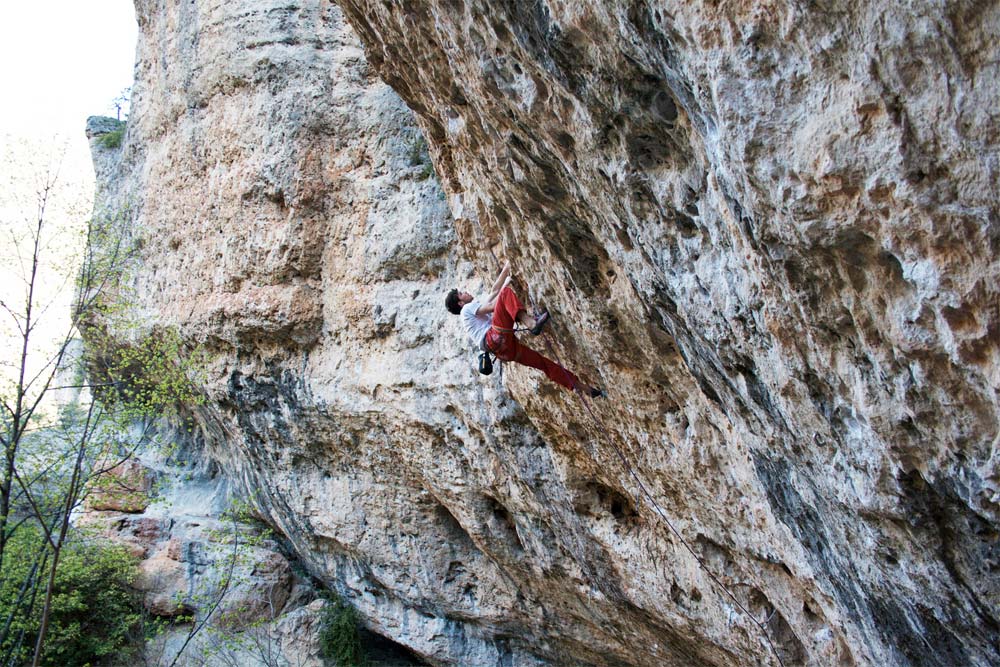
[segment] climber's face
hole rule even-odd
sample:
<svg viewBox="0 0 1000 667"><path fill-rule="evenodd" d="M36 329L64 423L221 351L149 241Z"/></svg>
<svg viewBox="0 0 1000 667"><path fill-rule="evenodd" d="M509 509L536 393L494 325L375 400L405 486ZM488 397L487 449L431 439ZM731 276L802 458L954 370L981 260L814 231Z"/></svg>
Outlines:
<svg viewBox="0 0 1000 667"><path fill-rule="evenodd" d="M464 306L472 301L474 297L470 294L466 292L459 292L458 297L460 304Z"/></svg>

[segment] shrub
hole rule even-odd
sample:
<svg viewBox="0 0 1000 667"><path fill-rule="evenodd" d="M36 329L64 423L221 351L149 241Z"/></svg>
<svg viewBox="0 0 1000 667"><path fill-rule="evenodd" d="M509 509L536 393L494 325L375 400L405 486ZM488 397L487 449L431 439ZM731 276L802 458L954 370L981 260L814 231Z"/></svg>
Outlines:
<svg viewBox="0 0 1000 667"><path fill-rule="evenodd" d="M365 667L369 664L359 631L359 618L355 609L335 594L331 594L326 597L327 603L322 611L319 641L320 655L325 659L333 661L337 667Z"/></svg>
<svg viewBox="0 0 1000 667"><path fill-rule="evenodd" d="M98 140L98 145L105 148L118 148L121 146L126 126L126 122L120 122L118 128L101 136Z"/></svg>
<svg viewBox="0 0 1000 667"><path fill-rule="evenodd" d="M124 548L73 541L64 547L57 567L50 620L41 664L47 667L86 666L114 657L119 659L134 652L137 647L135 641L141 614L141 599L130 586L137 573L135 561ZM14 534L5 551L0 587L0 619L6 620L15 606L21 586L28 576L43 539L38 530L25 525ZM48 571L46 566L38 583L37 601L30 613L22 607L14 616L11 631L0 646L0 653L6 654L20 642L15 664L25 664L30 660L40 623L41 607Z"/></svg>
<svg viewBox="0 0 1000 667"><path fill-rule="evenodd" d="M430 162L428 147L426 141L423 136L418 134L411 141L409 145L408 156L408 164L413 167L424 165Z"/></svg>

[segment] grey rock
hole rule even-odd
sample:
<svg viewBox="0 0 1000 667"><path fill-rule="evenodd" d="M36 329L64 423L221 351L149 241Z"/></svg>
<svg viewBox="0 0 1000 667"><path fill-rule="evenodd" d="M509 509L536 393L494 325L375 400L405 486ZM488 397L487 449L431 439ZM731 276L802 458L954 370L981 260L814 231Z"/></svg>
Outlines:
<svg viewBox="0 0 1000 667"><path fill-rule="evenodd" d="M87 118L86 127L86 137L90 139L118 130L123 126L123 122L113 118L102 116L91 116Z"/></svg>
<svg viewBox="0 0 1000 667"><path fill-rule="evenodd" d="M394 4L343 0L344 15L327 3L138 2L141 33L129 136L105 205L131 201L142 254L134 276L139 312L151 326L170 326L208 353L205 406L192 413L204 452L287 538L311 573L340 590L364 615L366 626L435 665L759 665L915 665L996 665L1000 588L996 579L1000 368L998 139L992 110L996 96L997 5L838 3L808 8L798 3L489 3L470 0ZM503 387L477 376L458 325L440 306L445 290L490 278L494 251L511 260L523 291L554 313L552 335L538 343L610 394L588 409L526 368L507 368ZM422 133L439 182L411 158Z"/></svg>

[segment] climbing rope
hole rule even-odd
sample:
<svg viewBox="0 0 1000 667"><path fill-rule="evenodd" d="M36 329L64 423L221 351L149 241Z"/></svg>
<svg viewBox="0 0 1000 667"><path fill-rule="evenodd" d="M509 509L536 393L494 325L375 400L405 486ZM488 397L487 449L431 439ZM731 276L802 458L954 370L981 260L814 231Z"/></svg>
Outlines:
<svg viewBox="0 0 1000 667"><path fill-rule="evenodd" d="M614 440L609 439L611 446L628 475L634 479L640 491L654 511L687 550L710 579L760 631L766 645L774 656L780 667L785 667L782 659L771 639L764 623L758 620L711 569L703 557L698 554L693 547L673 524L628 460L623 451ZM600 433L610 433L594 410L584 392L578 388L574 391L580 398L586 410ZM549 336L551 329L551 322L543 337L547 350L566 375L567 381L571 380L570 376L550 341ZM477 218L477 225L496 266L501 266ZM538 313L529 289L528 296L533 312Z"/></svg>
<svg viewBox="0 0 1000 667"><path fill-rule="evenodd" d="M703 557L699 555L673 524L659 504L647 488L616 442L610 438L605 441L610 443L625 470L635 481L641 493L647 500L656 513L692 556L714 584L726 594L735 604L760 630L765 643L774 655L779 665L784 667L784 663L768 635L766 626L752 614L710 568ZM585 408L601 433L609 433L603 422L594 411L584 391L576 390ZM544 339L548 352L565 371L564 367L549 339L549 333L545 332Z"/></svg>

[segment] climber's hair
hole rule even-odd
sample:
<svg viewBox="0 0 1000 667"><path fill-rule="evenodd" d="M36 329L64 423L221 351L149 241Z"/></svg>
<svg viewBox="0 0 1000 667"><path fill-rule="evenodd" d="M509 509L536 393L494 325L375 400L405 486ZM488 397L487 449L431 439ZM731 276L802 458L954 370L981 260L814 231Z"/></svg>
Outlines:
<svg viewBox="0 0 1000 667"><path fill-rule="evenodd" d="M452 290L446 295L445 302L445 306L450 313L457 315L461 313L462 306L459 301L459 292L457 288Z"/></svg>

